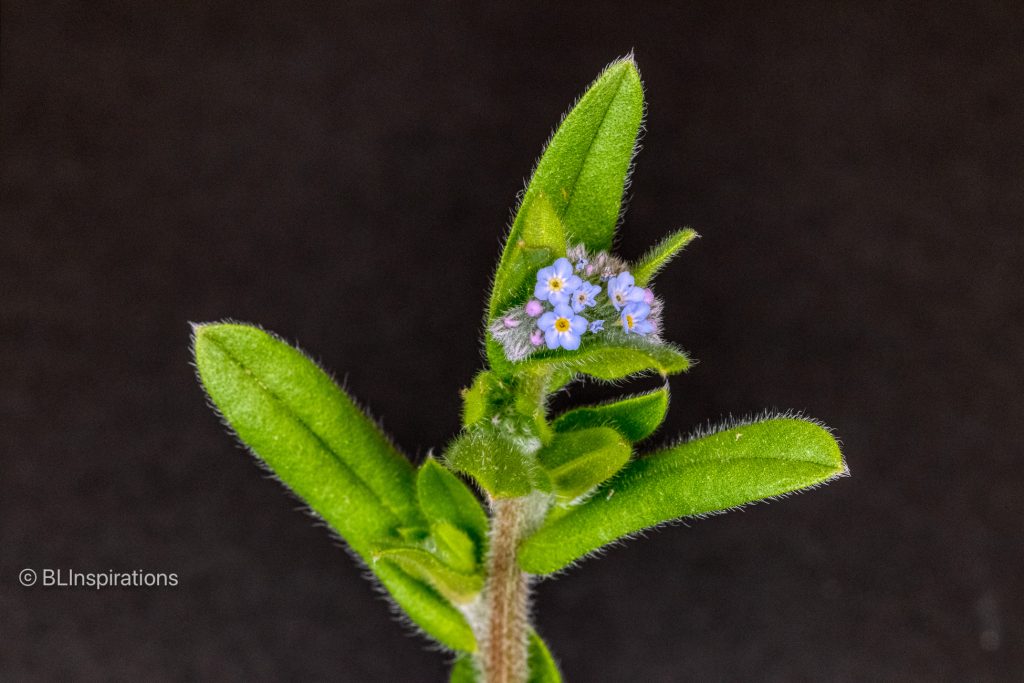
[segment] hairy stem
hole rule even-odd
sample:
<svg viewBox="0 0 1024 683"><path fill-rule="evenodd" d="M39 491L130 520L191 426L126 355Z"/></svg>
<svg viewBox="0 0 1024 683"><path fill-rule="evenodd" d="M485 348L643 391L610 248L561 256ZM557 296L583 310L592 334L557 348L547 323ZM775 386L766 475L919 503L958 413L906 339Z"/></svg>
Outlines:
<svg viewBox="0 0 1024 683"><path fill-rule="evenodd" d="M480 648L477 665L484 683L525 683L528 675L528 635L529 581L527 575L520 570L516 562L516 552L526 522L526 501L521 498L491 500L491 506L493 515L488 562L488 576L483 595L484 604Z"/></svg>

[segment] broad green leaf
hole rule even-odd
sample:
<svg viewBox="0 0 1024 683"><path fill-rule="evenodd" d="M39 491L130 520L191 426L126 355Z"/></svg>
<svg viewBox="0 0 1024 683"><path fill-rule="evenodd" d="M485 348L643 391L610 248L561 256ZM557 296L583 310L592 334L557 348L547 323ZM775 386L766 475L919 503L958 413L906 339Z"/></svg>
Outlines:
<svg viewBox="0 0 1024 683"><path fill-rule="evenodd" d="M470 626L461 612L445 599L429 584L411 576L396 565L386 560L374 562L369 558L367 564L397 604L409 618L426 633L443 645L458 652L474 652L477 647L475 637Z"/></svg>
<svg viewBox="0 0 1024 683"><path fill-rule="evenodd" d="M425 517L432 525L448 523L468 534L477 547L477 560L482 560L487 538L489 523L486 514L474 493L456 475L432 458L428 458L420 468L417 476L416 487L420 507Z"/></svg>
<svg viewBox="0 0 1024 683"><path fill-rule="evenodd" d="M631 450L629 443L616 430L606 427L595 427L557 434L551 443L538 452L538 459L549 475L555 492L562 500L573 500L589 491L619 471L630 458Z"/></svg>
<svg viewBox="0 0 1024 683"><path fill-rule="evenodd" d="M394 539L426 525L417 505L414 470L376 426L324 372L297 350L262 330L241 324L212 324L195 326L194 351L199 377L208 395L230 427L274 473L332 527L368 565L373 544ZM429 634L452 649L473 650L475 641L463 616L431 589L394 566L379 562L373 569L398 604Z"/></svg>
<svg viewBox="0 0 1024 683"><path fill-rule="evenodd" d="M529 637L528 666L529 666L528 683L562 683L562 678L556 663L546 645L537 633L531 630ZM448 683L478 683L478 678L471 657L467 656L461 656L456 660Z"/></svg>
<svg viewBox="0 0 1024 683"><path fill-rule="evenodd" d="M507 434L489 425L480 425L466 430L450 445L445 457L448 464L453 470L470 475L494 498L508 498L526 495L536 488L546 488L549 484L542 470L536 462L535 450L541 446L536 438Z"/></svg>
<svg viewBox="0 0 1024 683"><path fill-rule="evenodd" d="M667 413L669 394L667 386L665 388L598 405L579 407L562 414L554 421L553 426L557 432L564 432L591 427L606 426L616 430L631 442L638 442L651 435L663 422Z"/></svg>
<svg viewBox="0 0 1024 683"><path fill-rule="evenodd" d="M656 274L663 268L698 235L693 229L689 228L673 232L653 247L632 267L631 272L634 277L636 285L642 287L647 286Z"/></svg>
<svg viewBox="0 0 1024 683"><path fill-rule="evenodd" d="M519 563L527 573L545 574L557 571L599 548L626 535L679 518L718 511L821 484L847 473L839 448L829 432L815 423L795 418L776 418L739 426L684 443L629 463L621 472L599 488L587 501L545 524L519 546Z"/></svg>
<svg viewBox="0 0 1024 683"><path fill-rule="evenodd" d="M689 368L690 362L686 354L668 342L656 342L642 337L620 335L603 339L589 339L576 351L544 351L518 363L524 367L540 365L590 376L601 380L614 381L638 374L654 372L665 376L682 372Z"/></svg>
<svg viewBox="0 0 1024 683"><path fill-rule="evenodd" d="M461 573L443 563L439 558L425 549L410 547L394 547L375 550L374 557L375 561L386 560L392 562L414 578L427 582L446 598L456 604L466 603L474 599L483 587L484 580L482 575Z"/></svg>
<svg viewBox="0 0 1024 683"><path fill-rule="evenodd" d="M258 328L237 324L196 325L194 349L199 376L212 401L234 431L278 477L326 519L351 544L360 549L363 540L389 536L398 525L423 525L416 501L414 469L358 407L322 370L297 350Z"/></svg>
<svg viewBox="0 0 1024 683"><path fill-rule="evenodd" d="M489 310L491 318L524 297L536 270L564 254L565 244L547 254L547 262L527 262L530 256L539 259L544 250L551 250L557 228L565 231L565 241L572 244L581 243L594 252L610 248L619 217L625 181L633 155L643 112L643 91L636 65L630 56L608 66L568 114L547 145L528 185L509 234L495 278ZM542 224L541 239L528 239L528 228Z"/></svg>

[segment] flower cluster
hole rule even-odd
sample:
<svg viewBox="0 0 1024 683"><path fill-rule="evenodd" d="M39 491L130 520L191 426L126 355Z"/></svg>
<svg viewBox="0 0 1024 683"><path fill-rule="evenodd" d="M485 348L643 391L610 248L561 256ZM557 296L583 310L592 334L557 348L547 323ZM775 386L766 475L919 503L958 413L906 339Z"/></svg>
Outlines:
<svg viewBox="0 0 1024 683"><path fill-rule="evenodd" d="M489 329L492 335L503 347L507 358L512 361L521 360L540 348L574 350L579 348L584 335L635 335L659 338L663 305L650 289L637 286L624 261L603 251L591 257L581 245L569 248L567 255L537 272L533 297L524 304L507 310L492 323Z"/></svg>

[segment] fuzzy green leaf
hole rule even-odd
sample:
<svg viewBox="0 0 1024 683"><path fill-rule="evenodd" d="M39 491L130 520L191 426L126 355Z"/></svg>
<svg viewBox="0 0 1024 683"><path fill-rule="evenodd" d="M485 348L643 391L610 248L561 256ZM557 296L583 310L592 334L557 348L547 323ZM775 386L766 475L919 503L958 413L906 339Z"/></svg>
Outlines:
<svg viewBox="0 0 1024 683"><path fill-rule="evenodd" d="M619 471L630 458L631 450L629 443L616 430L606 427L595 427L557 434L551 443L538 452L538 460L550 476L555 493L563 500L572 500L586 493Z"/></svg>
<svg viewBox="0 0 1024 683"><path fill-rule="evenodd" d="M646 287L657 273L663 268L698 235L693 229L688 228L673 232L653 247L632 267L631 272L634 277L636 286Z"/></svg>
<svg viewBox="0 0 1024 683"><path fill-rule="evenodd" d="M495 278L489 310L491 318L524 296L536 270L564 254L565 242L553 251L550 245L557 230L564 230L566 242L585 244L592 252L610 248L619 217L623 191L643 113L643 90L635 64L630 57L612 63L594 82L565 118L547 145L527 187L509 235ZM528 227L542 224L541 239L528 239ZM540 258L546 250L545 260L526 264L528 257Z"/></svg>
<svg viewBox="0 0 1024 683"><path fill-rule="evenodd" d="M445 456L447 463L453 470L470 475L492 496L498 498L508 498L526 495L536 488L548 488L543 471L536 463L535 451L540 443L533 443L534 439L506 434L489 425L481 425L464 430L452 443Z"/></svg>
<svg viewBox="0 0 1024 683"><path fill-rule="evenodd" d="M258 328L237 324L212 324L195 326L194 353L199 376L208 395L230 427L276 475L330 525L368 565L373 545L400 537L404 530L426 526L416 501L415 470L362 411L323 371L296 349ZM427 633L453 649L473 650L475 641L464 618L433 591L394 566L381 563L373 569L395 600Z"/></svg>
<svg viewBox="0 0 1024 683"><path fill-rule="evenodd" d="M489 522L486 514L479 501L467 485L449 470L432 458L428 458L419 469L416 484L418 500L423 513L431 524L450 524L466 533L476 545L478 554L477 559L482 559L486 543Z"/></svg>
<svg viewBox="0 0 1024 683"><path fill-rule="evenodd" d="M475 637L463 614L426 582L413 577L391 562L383 559L374 563L371 557L367 564L385 587L391 597L409 618L427 634L443 645L458 652L475 652L477 648Z"/></svg>
<svg viewBox="0 0 1024 683"><path fill-rule="evenodd" d="M431 525L429 540L433 545L434 552L440 560L455 570L465 574L474 574L478 569L483 555L481 547L464 531L452 524L445 522L439 522Z"/></svg>
<svg viewBox="0 0 1024 683"><path fill-rule="evenodd" d="M838 445L827 430L814 423L797 418L776 418L739 426L684 443L630 463L584 503L545 524L521 545L518 558L523 570L543 575L559 570L591 552L626 535L679 518L718 511L820 484L847 473Z"/></svg>
<svg viewBox="0 0 1024 683"><path fill-rule="evenodd" d="M328 520L349 543L361 548L361 541L390 535L397 525L423 525L416 501L413 468L355 403L316 365L297 350L258 328L237 324L196 325L194 349L200 380L214 404L237 435L297 494Z"/></svg>
<svg viewBox="0 0 1024 683"><path fill-rule="evenodd" d="M653 372L665 376L686 371L691 364L686 354L669 343L652 341L643 337L621 335L600 339L587 339L577 351L558 350L541 352L517 364L522 367L544 366L590 376L600 380L613 381L639 374Z"/></svg>
<svg viewBox="0 0 1024 683"><path fill-rule="evenodd" d="M631 442L639 442L652 434L659 427L666 417L669 398L667 385L665 388L598 405L578 407L559 416L553 423L554 429L559 432L602 426L612 427Z"/></svg>
<svg viewBox="0 0 1024 683"><path fill-rule="evenodd" d="M466 574L455 570L444 563L435 555L424 549L412 547L394 547L378 549L374 553L374 561L389 560L413 577L427 582L446 598L456 604L463 604L473 600L483 587L484 579L480 574Z"/></svg>

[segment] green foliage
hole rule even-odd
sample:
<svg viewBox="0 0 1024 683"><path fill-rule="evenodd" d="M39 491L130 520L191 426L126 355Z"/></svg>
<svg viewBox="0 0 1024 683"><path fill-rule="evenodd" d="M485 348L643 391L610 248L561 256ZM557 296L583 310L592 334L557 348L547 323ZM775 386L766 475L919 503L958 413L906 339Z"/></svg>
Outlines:
<svg viewBox="0 0 1024 683"><path fill-rule="evenodd" d="M537 464L534 452L539 445L535 437L507 432L488 424L467 428L449 447L446 454L446 465L457 471L471 476L494 498L510 498L528 495L534 488L550 489L550 485L541 467Z"/></svg>
<svg viewBox="0 0 1024 683"><path fill-rule="evenodd" d="M563 432L591 427L607 426L614 429L631 442L639 442L651 435L659 427L666 417L669 399L668 387L595 406L584 406L568 411L557 418L552 425L557 432Z"/></svg>
<svg viewBox="0 0 1024 683"><path fill-rule="evenodd" d="M631 451L629 443L615 430L606 426L558 433L549 445L538 452L538 460L548 473L555 493L561 500L572 500L586 493L616 473L630 459Z"/></svg>
<svg viewBox="0 0 1024 683"><path fill-rule="evenodd" d="M612 63L594 82L564 120L547 145L526 189L508 237L495 278L489 311L491 318L525 294L535 271L565 253L565 244L581 243L596 251L610 248L618 220L623 192L643 114L643 90L635 63L630 57Z"/></svg>
<svg viewBox="0 0 1024 683"><path fill-rule="evenodd" d="M328 376L300 352L256 327L236 324L212 324L195 326L194 351L199 377L212 402L241 440L293 491L342 536L351 548L368 564L398 604L425 631L453 649L473 651L476 644L466 619L430 587L389 562L372 563L372 551L377 544L401 540L401 528L424 526L425 520L417 505L414 469L372 422Z"/></svg>
<svg viewBox="0 0 1024 683"><path fill-rule="evenodd" d="M599 380L613 381L645 373L654 373L666 376L683 372L689 368L690 361L684 352L667 343L658 343L642 337L629 337L622 335L612 338L590 340L577 351L556 350L542 352L519 363L523 368L542 366L588 376Z"/></svg>
<svg viewBox="0 0 1024 683"><path fill-rule="evenodd" d="M718 511L827 482L846 471L838 446L828 431L813 422L792 418L777 418L735 427L687 442L632 462L584 503L542 527L521 545L518 558L523 570L540 575L555 572L607 544L637 531L679 518Z"/></svg>
<svg viewBox="0 0 1024 683"><path fill-rule="evenodd" d="M647 286L657 273L662 269L698 235L693 229L686 228L670 234L646 253L633 267L631 271L638 286Z"/></svg>
<svg viewBox="0 0 1024 683"><path fill-rule="evenodd" d="M473 544L473 555L476 561L481 561L485 552L488 527L487 515L470 489L455 475L432 458L428 458L419 469L416 481L417 496L421 510L432 526L449 525L465 534ZM452 535L449 531L446 535L449 539ZM448 544L456 542L449 540Z"/></svg>
<svg viewBox="0 0 1024 683"><path fill-rule="evenodd" d="M300 351L256 327L231 323L195 326L194 351L200 382L230 428L280 480L325 520L375 575L404 614L434 640L457 653L450 681L475 683L494 649L490 634L507 634L518 674L489 677L520 682L527 667L529 683L560 683L561 675L546 645L523 619L508 619L516 628L484 628L491 617L527 612L526 574L553 574L608 544L653 526L815 486L847 473L838 445L827 429L801 418L779 417L734 426L634 459L634 445L650 437L665 420L669 403L669 384L657 390L569 410L550 419L549 397L581 378L615 383L642 374L674 375L691 367L687 354L659 337L661 302L651 290L608 288L602 303L578 301L608 328L573 337L579 348L550 350L539 340L537 302L526 305L539 270L565 255L573 261L557 276L568 283L572 268L597 289L600 282L630 271L641 289L698 234L690 228L673 232L630 267L610 252L644 108L643 90L632 56L609 64L567 115L547 145L524 192L494 277L485 338L487 366L463 392L463 427L439 461L429 456L417 470L354 401ZM473 479L491 514L459 473ZM551 300L561 291L547 283Z"/></svg>

